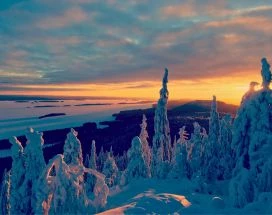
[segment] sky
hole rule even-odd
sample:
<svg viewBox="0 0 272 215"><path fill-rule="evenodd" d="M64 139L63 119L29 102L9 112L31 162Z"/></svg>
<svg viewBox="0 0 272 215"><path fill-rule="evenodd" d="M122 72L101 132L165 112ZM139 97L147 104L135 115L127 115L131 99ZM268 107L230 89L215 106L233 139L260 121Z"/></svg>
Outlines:
<svg viewBox="0 0 272 215"><path fill-rule="evenodd" d="M0 0L0 94L11 95L33 95L122 97L146 99L157 99L165 66L169 69L169 83L170 99L211 99L213 94L219 99L230 103L238 104L248 87L250 81L256 81L261 82L261 58L265 57L272 62L272 0L187 0L121 0Z"/></svg>

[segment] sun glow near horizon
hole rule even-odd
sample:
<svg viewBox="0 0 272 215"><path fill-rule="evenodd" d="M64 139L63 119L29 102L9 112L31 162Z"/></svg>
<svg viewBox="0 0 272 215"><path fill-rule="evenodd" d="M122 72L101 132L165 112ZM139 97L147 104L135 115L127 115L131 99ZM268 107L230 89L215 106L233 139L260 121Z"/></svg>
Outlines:
<svg viewBox="0 0 272 215"><path fill-rule="evenodd" d="M159 97L159 91L161 87L161 81L143 81L141 82L125 82L113 84L114 83L82 84L60 84L56 85L52 84L46 85L16 85L11 89L2 91L2 94L7 95L21 95L36 96L83 97L97 97L138 99L147 100L152 100L156 101ZM250 76L244 77L239 76L211 78L196 80L171 80L171 72L170 74L168 86L169 94L169 100L207 100L211 99L213 95L217 96L218 100L237 105L240 103L242 97L248 89L251 80L258 80L258 74Z"/></svg>

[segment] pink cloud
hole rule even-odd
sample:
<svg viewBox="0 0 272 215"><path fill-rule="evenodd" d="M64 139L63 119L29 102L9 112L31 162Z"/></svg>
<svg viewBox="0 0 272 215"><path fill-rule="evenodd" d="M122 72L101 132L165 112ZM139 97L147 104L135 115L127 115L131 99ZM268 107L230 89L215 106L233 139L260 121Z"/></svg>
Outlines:
<svg viewBox="0 0 272 215"><path fill-rule="evenodd" d="M256 17L242 16L240 17L236 17L228 20L218 21L212 21L205 24L205 27L219 28L223 28L239 26L250 30L256 30L270 33L272 30L272 24L271 19L269 19L265 17L260 17L262 16Z"/></svg>
<svg viewBox="0 0 272 215"><path fill-rule="evenodd" d="M227 3L225 0L211 1L210 5L208 2L202 3L196 0L192 0L186 2L174 5L170 5L162 8L161 11L163 15L163 18L176 17L192 17L200 15L220 16L227 15L228 15L233 12L227 8Z"/></svg>
<svg viewBox="0 0 272 215"><path fill-rule="evenodd" d="M38 23L38 27L43 28L41 29L59 28L82 22L88 19L88 14L83 10L79 7L74 7L70 9L69 9L63 13L63 14L51 17L48 17L42 20Z"/></svg>
<svg viewBox="0 0 272 215"><path fill-rule="evenodd" d="M195 16L197 14L195 10L195 9L192 4L188 4L184 3L184 4L177 5L173 5L167 6L163 8L162 7L162 12L164 16L169 17L169 16L180 17L188 17Z"/></svg>
<svg viewBox="0 0 272 215"><path fill-rule="evenodd" d="M49 45L75 45L80 43L81 41L81 39L79 37L75 36L71 36L69 37L58 38L52 37L44 38L43 41L44 42Z"/></svg>
<svg viewBox="0 0 272 215"><path fill-rule="evenodd" d="M4 60L6 67L24 68L29 64L25 61L25 57L27 57L28 53L22 50L16 50L18 51L14 51L7 53L7 55L5 57L5 62Z"/></svg>

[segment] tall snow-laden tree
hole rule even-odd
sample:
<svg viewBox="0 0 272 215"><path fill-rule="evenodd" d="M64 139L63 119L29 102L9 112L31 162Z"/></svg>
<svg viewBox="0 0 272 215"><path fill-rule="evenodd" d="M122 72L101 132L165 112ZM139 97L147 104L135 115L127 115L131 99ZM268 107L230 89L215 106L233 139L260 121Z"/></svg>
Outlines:
<svg viewBox="0 0 272 215"><path fill-rule="evenodd" d="M40 214L55 214L74 213L85 212L83 208L84 208L82 203L79 199L79 197L82 197L82 189L81 184L76 176L71 173L69 166L65 163L63 155L58 155L50 160L46 168L42 174L40 178L36 192L37 200L36 210L35 213ZM82 167L79 171L78 175L81 175Z"/></svg>
<svg viewBox="0 0 272 215"><path fill-rule="evenodd" d="M259 86L259 83L254 81L252 81L251 83L250 81L249 89L242 98L241 104L245 103L243 102L249 99L253 94L254 96L255 91L256 92L255 88L258 84Z"/></svg>
<svg viewBox="0 0 272 215"><path fill-rule="evenodd" d="M0 208L1 214L5 215L9 215L10 213L10 172L7 172L6 168L3 174L1 187L0 200Z"/></svg>
<svg viewBox="0 0 272 215"><path fill-rule="evenodd" d="M24 151L25 155L25 177L26 181L28 205L28 210L30 210L26 213L32 213L34 208L35 208L36 202L35 190L37 181L42 173L46 165L43 154L43 150L42 149L44 142L43 137L43 133L38 132L31 128L30 127L28 131L26 134L27 141L26 146Z"/></svg>
<svg viewBox="0 0 272 215"><path fill-rule="evenodd" d="M155 111L154 126L154 132L152 150L152 164L151 171L153 176L155 176L160 177L161 173L162 173L167 165L166 163L169 163L171 159L171 145L170 130L169 123L167 115L167 106L169 93L167 88L168 78L168 69L165 69L164 77L163 78L162 83L162 87L160 91L160 98L158 101L157 106ZM157 172L161 172L160 174Z"/></svg>
<svg viewBox="0 0 272 215"><path fill-rule="evenodd" d="M77 138L78 132L76 132L72 127L70 131L67 135L64 146L64 150L63 157L65 162L69 167L71 171L75 171L75 172L79 171L78 175L77 176L77 180L80 185L83 186L84 182L84 176L79 170L83 168L83 160L81 143L79 139Z"/></svg>
<svg viewBox="0 0 272 215"><path fill-rule="evenodd" d="M186 130L186 126L182 126L184 127L180 128L179 132L179 136L180 136L178 140L177 141L178 143L185 144L187 143L189 134L188 133Z"/></svg>
<svg viewBox="0 0 272 215"><path fill-rule="evenodd" d="M124 171L127 167L127 162L128 164L127 157L127 152L125 151L124 150L123 155L119 155L115 157L116 163L118 167L119 171Z"/></svg>
<svg viewBox="0 0 272 215"><path fill-rule="evenodd" d="M163 161L163 147L162 142L159 148L155 145L154 144L152 148L152 152L151 169L151 176L154 177L160 178L164 178L166 177L168 173L167 168L168 170L170 166L170 162L168 161Z"/></svg>
<svg viewBox="0 0 272 215"><path fill-rule="evenodd" d="M77 137L77 133L72 128L71 131L67 136L64 147L64 155L58 155L49 161L49 163L41 175L36 188L36 195L37 201L35 209L35 213L40 214L59 214L94 213L100 210L106 203L109 190L105 182L105 176L93 169L85 168L82 161L82 155L81 144ZM96 178L93 190L93 195L86 195L86 185L83 180L85 174L93 176ZM93 150L92 155L95 150L93 145Z"/></svg>
<svg viewBox="0 0 272 215"><path fill-rule="evenodd" d="M12 145L11 150L12 163L11 172L10 199L10 204L11 208L10 210L11 214L23 214L27 212L27 207L28 207L27 203L30 197L28 196L26 184L25 179L26 170L25 169L25 159L23 151L23 148L20 142L21 141L18 141L16 137L13 137L9 140Z"/></svg>
<svg viewBox="0 0 272 215"><path fill-rule="evenodd" d="M88 168L90 160L90 158L89 154L86 154L84 162L84 166Z"/></svg>
<svg viewBox="0 0 272 215"><path fill-rule="evenodd" d="M113 147L111 145L110 150L109 152L111 157L115 156L114 155L113 151Z"/></svg>
<svg viewBox="0 0 272 215"><path fill-rule="evenodd" d="M213 100L211 106L211 111L209 123L209 138L210 144L214 153L218 153L219 144L220 126L219 115L217 111L217 103L216 98L217 97L213 96Z"/></svg>
<svg viewBox="0 0 272 215"><path fill-rule="evenodd" d="M194 131L191 135L191 138L189 142L190 144L190 148L188 156L191 169L193 175L200 175L200 168L202 156L202 139L201 126L196 122L193 123Z"/></svg>
<svg viewBox="0 0 272 215"><path fill-rule="evenodd" d="M201 168L200 171L202 179L204 178L202 177L206 177L206 166L208 162L208 158L210 157L209 142L209 137L205 128L203 127L202 126L201 138L202 136L201 142L202 140L201 153L201 159L200 164Z"/></svg>
<svg viewBox="0 0 272 215"><path fill-rule="evenodd" d="M141 126L140 124L141 130L139 137L141 141L143 150L143 153L144 159L146 163L148 169L148 173L149 177L151 174L150 170L151 162L151 150L147 139L149 138L147 130L147 119L145 115L143 115L142 122Z"/></svg>
<svg viewBox="0 0 272 215"><path fill-rule="evenodd" d="M187 146L188 134L185 129L185 127L184 125L181 129L180 127L179 136L180 136L178 140L176 142L176 146L174 151L173 149L174 156L173 154L174 159L172 159L172 169L169 175L170 178L176 178L180 179L181 178L188 177L189 169L189 165L187 157Z"/></svg>
<svg viewBox="0 0 272 215"><path fill-rule="evenodd" d="M202 157L202 166L204 165L205 155L205 151L207 146L209 142L209 137L205 128L203 126L202 129L202 133L201 131L202 141L201 155Z"/></svg>
<svg viewBox="0 0 272 215"><path fill-rule="evenodd" d="M271 81L271 75L270 66L265 58L260 62L262 63L263 89L257 91L249 98L242 103L237 113L233 127L233 134L232 147L235 153L236 166L233 172L233 177L230 184L230 195L234 206L238 207L242 207L256 199L264 192L272 192L271 174L270 171L272 168L271 156L272 146L272 113L271 109L272 103L272 96L271 98L272 91L268 88Z"/></svg>
<svg viewBox="0 0 272 215"><path fill-rule="evenodd" d="M64 146L64 159L67 165L83 165L83 161L81 144L78 138L77 139L78 132L76 132L72 127L70 131L67 135Z"/></svg>
<svg viewBox="0 0 272 215"><path fill-rule="evenodd" d="M95 213L97 209L103 207L106 203L109 190L104 180L105 176L92 169L86 168L81 164L70 166L65 163L63 155L58 155L51 159L46 168L42 174L38 182L37 191L36 189L37 202L35 210L35 214L76 214L80 213L84 214L91 213ZM81 179L84 173L90 174L95 176L97 180L94 190L94 199L88 199L84 192L84 187L82 183L81 184ZM54 171L51 170L54 168Z"/></svg>
<svg viewBox="0 0 272 215"><path fill-rule="evenodd" d="M88 168L92 169L97 170L96 159L97 158L96 151L95 141L94 140L92 141L91 154L89 158L89 162L87 166L87 168ZM95 177L91 175L87 175L86 180L86 187L87 191L86 191L88 194L93 192L93 189L95 185L96 179Z"/></svg>
<svg viewBox="0 0 272 215"><path fill-rule="evenodd" d="M220 147L219 140L220 130L219 115L217 111L217 105L216 98L217 97L213 96L213 100L211 106L211 110L209 124L209 141L206 147L205 152L205 177L208 182L212 182L216 180L219 174L219 151Z"/></svg>
<svg viewBox="0 0 272 215"><path fill-rule="evenodd" d="M171 157L171 161L172 167L174 165L176 158L177 143L177 139L175 134L174 139L174 140L171 152L172 156Z"/></svg>
<svg viewBox="0 0 272 215"><path fill-rule="evenodd" d="M265 162L265 163L262 169L262 171L258 178L258 184L259 192L272 192L272 157Z"/></svg>
<svg viewBox="0 0 272 215"><path fill-rule="evenodd" d="M93 139L92 144L91 151L91 155L89 161L89 168L97 170L95 169L97 169L96 160L97 159L96 148L95 142Z"/></svg>
<svg viewBox="0 0 272 215"><path fill-rule="evenodd" d="M103 166L106 159L107 155L104 151L103 146L102 146L98 155L97 160L97 169L101 172L103 170Z"/></svg>
<svg viewBox="0 0 272 215"><path fill-rule="evenodd" d="M233 155L231 147L232 137L232 120L231 115L227 114L221 119L220 124L220 148L219 155L220 161L219 165L220 173L220 177L223 179L230 179L233 167Z"/></svg>
<svg viewBox="0 0 272 215"><path fill-rule="evenodd" d="M134 137L131 144L131 148L128 151L128 164L127 168L125 172L126 182L128 182L136 178L146 178L148 177L148 173L147 166L144 160L142 145L141 141L138 136Z"/></svg>
<svg viewBox="0 0 272 215"><path fill-rule="evenodd" d="M261 74L262 76L262 85L264 90L268 90L269 88L270 82L271 84L272 77L270 69L270 64L268 63L266 58L264 58L261 60L262 66Z"/></svg>
<svg viewBox="0 0 272 215"><path fill-rule="evenodd" d="M106 184L110 187L111 187L117 184L118 175L118 171L119 171L115 161L114 157L111 156L111 153L107 153L107 158L104 164L102 172L105 175L106 179Z"/></svg>

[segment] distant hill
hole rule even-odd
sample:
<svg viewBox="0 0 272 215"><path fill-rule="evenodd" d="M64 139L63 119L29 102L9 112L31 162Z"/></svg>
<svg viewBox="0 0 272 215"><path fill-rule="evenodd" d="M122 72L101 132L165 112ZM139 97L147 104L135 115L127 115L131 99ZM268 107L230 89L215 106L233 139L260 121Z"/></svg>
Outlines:
<svg viewBox="0 0 272 215"><path fill-rule="evenodd" d="M171 109L172 109L179 106L187 103L191 101L192 100L180 99L178 100L169 100L167 106L168 110ZM151 106L154 108L156 108L157 104L157 101L155 101L155 103Z"/></svg>
<svg viewBox="0 0 272 215"><path fill-rule="evenodd" d="M175 107L171 109L171 112L176 115L192 115L200 113L209 113L210 111L211 105L211 101L209 100L195 100ZM236 112L238 108L238 106L226 103L221 101L217 101L218 111L220 113L225 113L236 114Z"/></svg>

